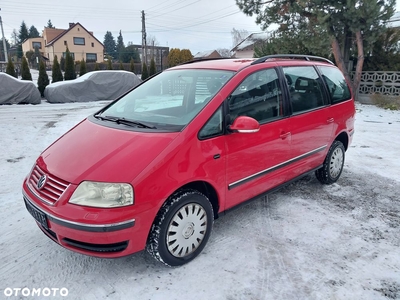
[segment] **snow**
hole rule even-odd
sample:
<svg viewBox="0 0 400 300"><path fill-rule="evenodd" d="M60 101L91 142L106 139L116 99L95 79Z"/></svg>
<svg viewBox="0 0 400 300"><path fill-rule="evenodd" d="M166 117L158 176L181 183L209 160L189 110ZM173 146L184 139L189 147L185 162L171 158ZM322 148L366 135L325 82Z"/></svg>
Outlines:
<svg viewBox="0 0 400 300"><path fill-rule="evenodd" d="M400 202L399 198L400 190L400 112L384 110L373 106L357 105L356 130L353 143L347 153L344 172L338 182L329 186L322 185L310 175L266 197L261 198L231 212L215 221L211 237L203 252L193 262L178 268L169 268L157 262L145 252L118 259L102 259L85 256L69 251L54 243L41 232L23 205L21 190L22 182L42 150L86 116L96 111L108 102L52 104L43 101L40 105L20 105L0 106L0 219L4 221L0 229L0 299L21 299L15 296L6 297L4 291L8 288L68 288L68 297L47 297L56 299L267 299L400 299Z"/></svg>
<svg viewBox="0 0 400 300"><path fill-rule="evenodd" d="M237 48L234 50L243 50L247 47L254 44L259 41L266 41L269 37L270 39L271 34L267 32L262 32L258 33L253 33L251 34L234 48Z"/></svg>

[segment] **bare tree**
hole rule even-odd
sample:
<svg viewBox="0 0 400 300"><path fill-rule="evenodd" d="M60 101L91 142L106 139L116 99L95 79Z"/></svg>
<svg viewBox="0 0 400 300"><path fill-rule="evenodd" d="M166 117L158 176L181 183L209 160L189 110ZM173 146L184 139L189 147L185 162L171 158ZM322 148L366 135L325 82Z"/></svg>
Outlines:
<svg viewBox="0 0 400 300"><path fill-rule="evenodd" d="M229 49L225 48L220 48L216 50L223 58L230 58L232 55L231 51Z"/></svg>
<svg viewBox="0 0 400 300"><path fill-rule="evenodd" d="M233 48L246 38L248 35L249 37L249 33L247 30L241 29L237 29L233 28L231 31L232 39L232 48Z"/></svg>

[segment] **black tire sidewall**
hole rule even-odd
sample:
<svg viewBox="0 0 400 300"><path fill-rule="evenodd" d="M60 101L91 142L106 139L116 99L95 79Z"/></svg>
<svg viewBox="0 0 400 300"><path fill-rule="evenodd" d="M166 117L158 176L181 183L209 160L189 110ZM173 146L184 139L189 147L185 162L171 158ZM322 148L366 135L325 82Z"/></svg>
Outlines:
<svg viewBox="0 0 400 300"><path fill-rule="evenodd" d="M340 177L343 170L345 155L345 150L343 144L339 141L335 141L335 142L331 147L328 154L326 164L326 171L330 182L336 182L339 178ZM340 148L342 152L342 162L341 166L340 171L336 177L332 177L331 174L330 169L330 165L332 160L332 156L335 151L338 148Z"/></svg>
<svg viewBox="0 0 400 300"><path fill-rule="evenodd" d="M203 194L195 192L188 192L187 194L183 195L179 201L171 204L171 208L167 211L163 220L160 227L160 231L158 245L158 251L161 258L165 263L171 266L179 266L184 264L194 259L204 248L210 236L212 230L213 222L213 212L211 204L207 198ZM179 210L184 206L192 203L197 204L201 206L205 210L207 217L207 229L203 240L197 249L192 253L187 256L180 258L173 256L169 251L167 247L166 240L167 235L168 227L172 219Z"/></svg>

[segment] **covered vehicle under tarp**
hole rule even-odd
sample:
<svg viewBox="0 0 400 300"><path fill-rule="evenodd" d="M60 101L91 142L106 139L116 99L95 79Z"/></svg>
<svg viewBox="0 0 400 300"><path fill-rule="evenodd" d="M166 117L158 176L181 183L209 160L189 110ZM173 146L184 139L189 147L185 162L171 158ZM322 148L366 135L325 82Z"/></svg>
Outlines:
<svg viewBox="0 0 400 300"><path fill-rule="evenodd" d="M0 104L41 104L41 96L39 91L35 84L31 81L20 80L16 78L5 73L0 73Z"/></svg>
<svg viewBox="0 0 400 300"><path fill-rule="evenodd" d="M44 91L44 95L48 102L53 103L85 102L104 100L114 100L139 84L141 80L138 76L131 72L119 70L106 70L102 71L96 71L90 72L74 80L58 82L48 85Z"/></svg>

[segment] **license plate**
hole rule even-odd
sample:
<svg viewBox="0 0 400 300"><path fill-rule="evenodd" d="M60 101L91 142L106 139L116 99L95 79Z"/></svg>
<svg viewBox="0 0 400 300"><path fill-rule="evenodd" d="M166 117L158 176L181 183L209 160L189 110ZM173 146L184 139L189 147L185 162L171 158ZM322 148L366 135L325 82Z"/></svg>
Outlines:
<svg viewBox="0 0 400 300"><path fill-rule="evenodd" d="M26 200L24 199L25 204L28 211L40 225L46 229L48 229L47 219L46 215L37 209L31 204Z"/></svg>

